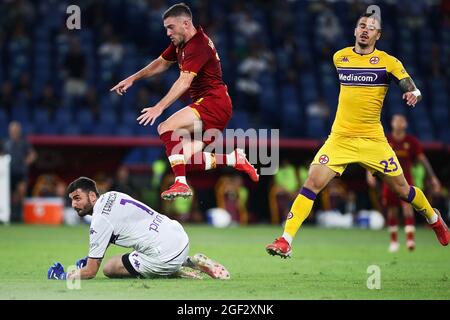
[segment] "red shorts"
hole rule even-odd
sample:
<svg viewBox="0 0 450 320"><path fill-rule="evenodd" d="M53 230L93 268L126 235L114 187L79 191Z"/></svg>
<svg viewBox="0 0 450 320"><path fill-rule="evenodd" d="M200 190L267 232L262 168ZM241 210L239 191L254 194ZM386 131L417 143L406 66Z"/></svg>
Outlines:
<svg viewBox="0 0 450 320"><path fill-rule="evenodd" d="M383 184L382 193L382 203L384 207L400 207L403 201L394 193L390 190L386 184ZM411 175L405 175L407 182L411 185L413 184L413 180Z"/></svg>
<svg viewBox="0 0 450 320"><path fill-rule="evenodd" d="M189 105L194 111L203 123L203 131L210 129L217 129L222 132L226 127L232 115L232 103L227 91L226 87L211 91L204 97L199 99L193 103Z"/></svg>

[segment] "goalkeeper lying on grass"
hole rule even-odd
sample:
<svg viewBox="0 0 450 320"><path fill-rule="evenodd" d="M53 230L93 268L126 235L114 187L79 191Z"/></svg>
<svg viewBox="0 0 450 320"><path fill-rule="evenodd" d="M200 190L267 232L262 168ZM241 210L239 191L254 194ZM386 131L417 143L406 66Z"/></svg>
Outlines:
<svg viewBox="0 0 450 320"><path fill-rule="evenodd" d="M189 239L181 224L155 211L144 204L123 193L111 191L99 196L96 184L93 180L85 177L80 177L68 186L67 193L72 201L72 206L77 212L79 216L92 215L92 220L90 228L90 245L89 256L77 261L77 270L67 274L60 263L55 262L48 270L48 279L90 279L95 277L99 269L106 250L111 243L128 248L134 248L133 252L110 258L103 269L105 276L112 278L140 277L144 278L161 277L180 277L202 279L201 272L205 273L215 279L230 279L230 274L223 266L202 254L197 254L192 257L188 256L189 248Z"/></svg>

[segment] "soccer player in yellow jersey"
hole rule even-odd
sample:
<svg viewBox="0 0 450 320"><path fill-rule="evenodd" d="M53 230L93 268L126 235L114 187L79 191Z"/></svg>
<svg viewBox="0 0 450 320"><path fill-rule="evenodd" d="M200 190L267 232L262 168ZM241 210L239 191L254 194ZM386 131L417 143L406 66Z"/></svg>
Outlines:
<svg viewBox="0 0 450 320"><path fill-rule="evenodd" d="M433 209L421 190L407 183L395 153L387 142L380 120L381 108L391 79L395 80L403 91L403 98L409 106L414 107L421 99L421 94L399 60L385 52L377 50L374 46L381 35L381 22L377 15L365 14L358 19L354 33L356 39L354 47L348 47L334 53L333 61L336 67L340 83L340 92L336 117L328 139L316 155L310 167L309 175L294 202L286 222L283 235L267 246L266 251L272 255L278 255L285 258L290 256L292 241L299 228L310 212L317 195L333 178L342 174L348 164L357 163L380 177L398 197L412 204L415 209L422 213L434 231L440 243L445 246L449 243L450 233L438 210Z"/></svg>

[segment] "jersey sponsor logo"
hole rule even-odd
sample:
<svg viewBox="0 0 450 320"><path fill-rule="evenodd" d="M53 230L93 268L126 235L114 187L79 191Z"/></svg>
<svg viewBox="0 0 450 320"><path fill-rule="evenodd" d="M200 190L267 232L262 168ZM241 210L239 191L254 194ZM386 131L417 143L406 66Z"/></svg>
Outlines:
<svg viewBox="0 0 450 320"><path fill-rule="evenodd" d="M345 56L341 58L340 61L341 62L349 62L349 58L346 56Z"/></svg>
<svg viewBox="0 0 450 320"><path fill-rule="evenodd" d="M388 86L388 77L385 68L337 68L338 73L340 82L342 85L363 86Z"/></svg>
<svg viewBox="0 0 450 320"><path fill-rule="evenodd" d="M91 227L89 232L91 236L92 235L98 232L96 231L92 228Z"/></svg>
<svg viewBox="0 0 450 320"><path fill-rule="evenodd" d="M149 230L152 231L159 232L158 229L161 223L163 222L164 216L157 214L155 218L153 220L149 227Z"/></svg>
<svg viewBox="0 0 450 320"><path fill-rule="evenodd" d="M324 154L325 155L321 155L319 159L319 163L323 164L327 164L329 162L329 158L328 156Z"/></svg>
<svg viewBox="0 0 450 320"><path fill-rule="evenodd" d="M109 195L105 205L104 206L102 210L102 214L104 214L109 215L109 214L111 211L113 205L117 197L117 193L113 192L112 191Z"/></svg>
<svg viewBox="0 0 450 320"><path fill-rule="evenodd" d="M380 60L380 58L376 56L374 56L370 58L369 62L372 64L378 64L378 63Z"/></svg>

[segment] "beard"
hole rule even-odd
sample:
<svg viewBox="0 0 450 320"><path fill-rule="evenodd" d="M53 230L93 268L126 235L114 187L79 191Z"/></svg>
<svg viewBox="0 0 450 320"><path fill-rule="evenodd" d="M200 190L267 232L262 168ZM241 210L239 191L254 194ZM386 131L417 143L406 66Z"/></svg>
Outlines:
<svg viewBox="0 0 450 320"><path fill-rule="evenodd" d="M358 42L358 45L362 48L364 49L368 47L370 45L368 43L364 43Z"/></svg>
<svg viewBox="0 0 450 320"><path fill-rule="evenodd" d="M83 217L87 215L92 215L93 211L93 205L90 203L88 203L84 208L76 209L75 209L79 217Z"/></svg>

